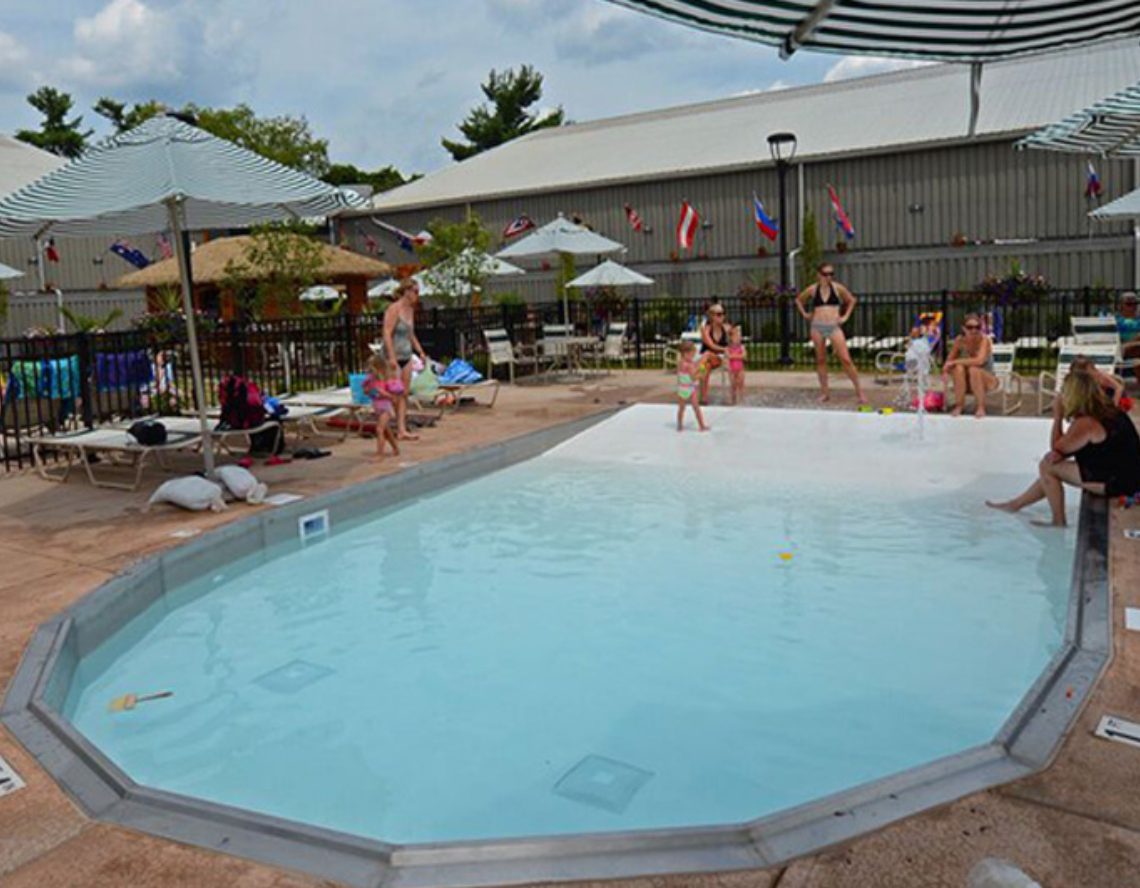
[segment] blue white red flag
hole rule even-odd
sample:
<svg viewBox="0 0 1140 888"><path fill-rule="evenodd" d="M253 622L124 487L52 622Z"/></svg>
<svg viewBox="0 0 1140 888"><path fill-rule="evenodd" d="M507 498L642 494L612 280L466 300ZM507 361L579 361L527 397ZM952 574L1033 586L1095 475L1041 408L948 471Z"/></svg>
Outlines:
<svg viewBox="0 0 1140 888"><path fill-rule="evenodd" d="M112 244L109 249L118 256L137 268L141 269L146 267L150 264L150 260L138 249L134 247L128 242L124 240L119 240Z"/></svg>
<svg viewBox="0 0 1140 888"><path fill-rule="evenodd" d="M849 241L855 237L855 230L853 225L840 202L838 195L834 187L830 183L827 187L835 219L837 226Z"/></svg>
<svg viewBox="0 0 1140 888"><path fill-rule="evenodd" d="M771 241L775 241L779 231L779 223L771 218L767 215L759 198L754 193L753 198L753 210L754 220L761 233Z"/></svg>
<svg viewBox="0 0 1140 888"><path fill-rule="evenodd" d="M422 231L414 235L397 227L373 218L372 221L378 226L392 235L397 241L400 248L410 253L415 253L415 247L420 246L432 240L430 233L426 231Z"/></svg>
<svg viewBox="0 0 1140 888"><path fill-rule="evenodd" d="M502 235L504 239L509 239L536 227L534 222L527 214L521 214L507 224L504 229Z"/></svg>
<svg viewBox="0 0 1140 888"><path fill-rule="evenodd" d="M1090 199L1099 198L1103 192L1103 186L1095 169L1091 161L1087 162L1087 177L1085 193L1085 198Z"/></svg>

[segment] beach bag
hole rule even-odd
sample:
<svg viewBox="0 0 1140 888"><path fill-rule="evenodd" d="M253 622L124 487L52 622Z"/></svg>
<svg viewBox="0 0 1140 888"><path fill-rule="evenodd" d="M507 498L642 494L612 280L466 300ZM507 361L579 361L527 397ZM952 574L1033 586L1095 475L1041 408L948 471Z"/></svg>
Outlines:
<svg viewBox="0 0 1140 888"><path fill-rule="evenodd" d="M429 365L413 377L410 387L411 394L417 398L429 401L434 399L440 390L440 381Z"/></svg>
<svg viewBox="0 0 1140 888"><path fill-rule="evenodd" d="M136 440L141 446L161 446L167 442L167 430L163 423L153 420L140 420L133 423L128 430L128 434Z"/></svg>
<svg viewBox="0 0 1140 888"><path fill-rule="evenodd" d="M239 375L230 374L223 379L219 386L219 400L221 411L219 427L226 429L247 429L254 428L265 422L267 416L262 396L255 383Z"/></svg>

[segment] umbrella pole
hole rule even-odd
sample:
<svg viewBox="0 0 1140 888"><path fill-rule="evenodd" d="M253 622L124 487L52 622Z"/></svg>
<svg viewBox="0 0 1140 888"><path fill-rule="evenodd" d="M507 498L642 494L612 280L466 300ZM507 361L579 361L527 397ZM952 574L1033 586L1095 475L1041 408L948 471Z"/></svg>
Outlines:
<svg viewBox="0 0 1140 888"><path fill-rule="evenodd" d="M192 291L190 256L178 217L176 201L172 199L166 202L179 266L188 343L190 353L193 385L203 443L203 460L206 477L213 477L215 468L212 441L207 413L206 395L197 337Z"/></svg>

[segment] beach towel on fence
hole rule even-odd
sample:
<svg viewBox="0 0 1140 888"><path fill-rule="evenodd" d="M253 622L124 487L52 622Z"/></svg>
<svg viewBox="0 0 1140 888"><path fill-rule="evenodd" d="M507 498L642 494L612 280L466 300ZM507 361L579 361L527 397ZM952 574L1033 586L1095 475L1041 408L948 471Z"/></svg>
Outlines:
<svg viewBox="0 0 1140 888"><path fill-rule="evenodd" d="M149 385L154 380L153 365L146 350L135 350L130 352L102 353L95 354L95 364L97 389L102 392L126 388L142 388Z"/></svg>
<svg viewBox="0 0 1140 888"><path fill-rule="evenodd" d="M48 398L66 401L74 400L80 393L79 361L77 356L58 359L28 360L14 361L11 367L10 398Z"/></svg>

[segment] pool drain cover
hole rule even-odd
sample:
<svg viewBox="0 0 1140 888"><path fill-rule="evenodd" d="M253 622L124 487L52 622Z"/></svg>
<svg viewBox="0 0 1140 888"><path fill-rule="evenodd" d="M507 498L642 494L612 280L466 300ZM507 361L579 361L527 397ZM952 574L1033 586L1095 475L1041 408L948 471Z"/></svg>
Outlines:
<svg viewBox="0 0 1140 888"><path fill-rule="evenodd" d="M24 782L9 764L0 756L0 798L25 786Z"/></svg>
<svg viewBox="0 0 1140 888"><path fill-rule="evenodd" d="M654 773L623 762L605 757L591 754L586 756L560 778L554 787L554 792L569 799L616 813L622 813L639 790L653 777Z"/></svg>
<svg viewBox="0 0 1140 888"><path fill-rule="evenodd" d="M255 679L254 682L267 690L277 693L296 693L311 684L331 674L334 670L307 661L298 659L270 671Z"/></svg>

